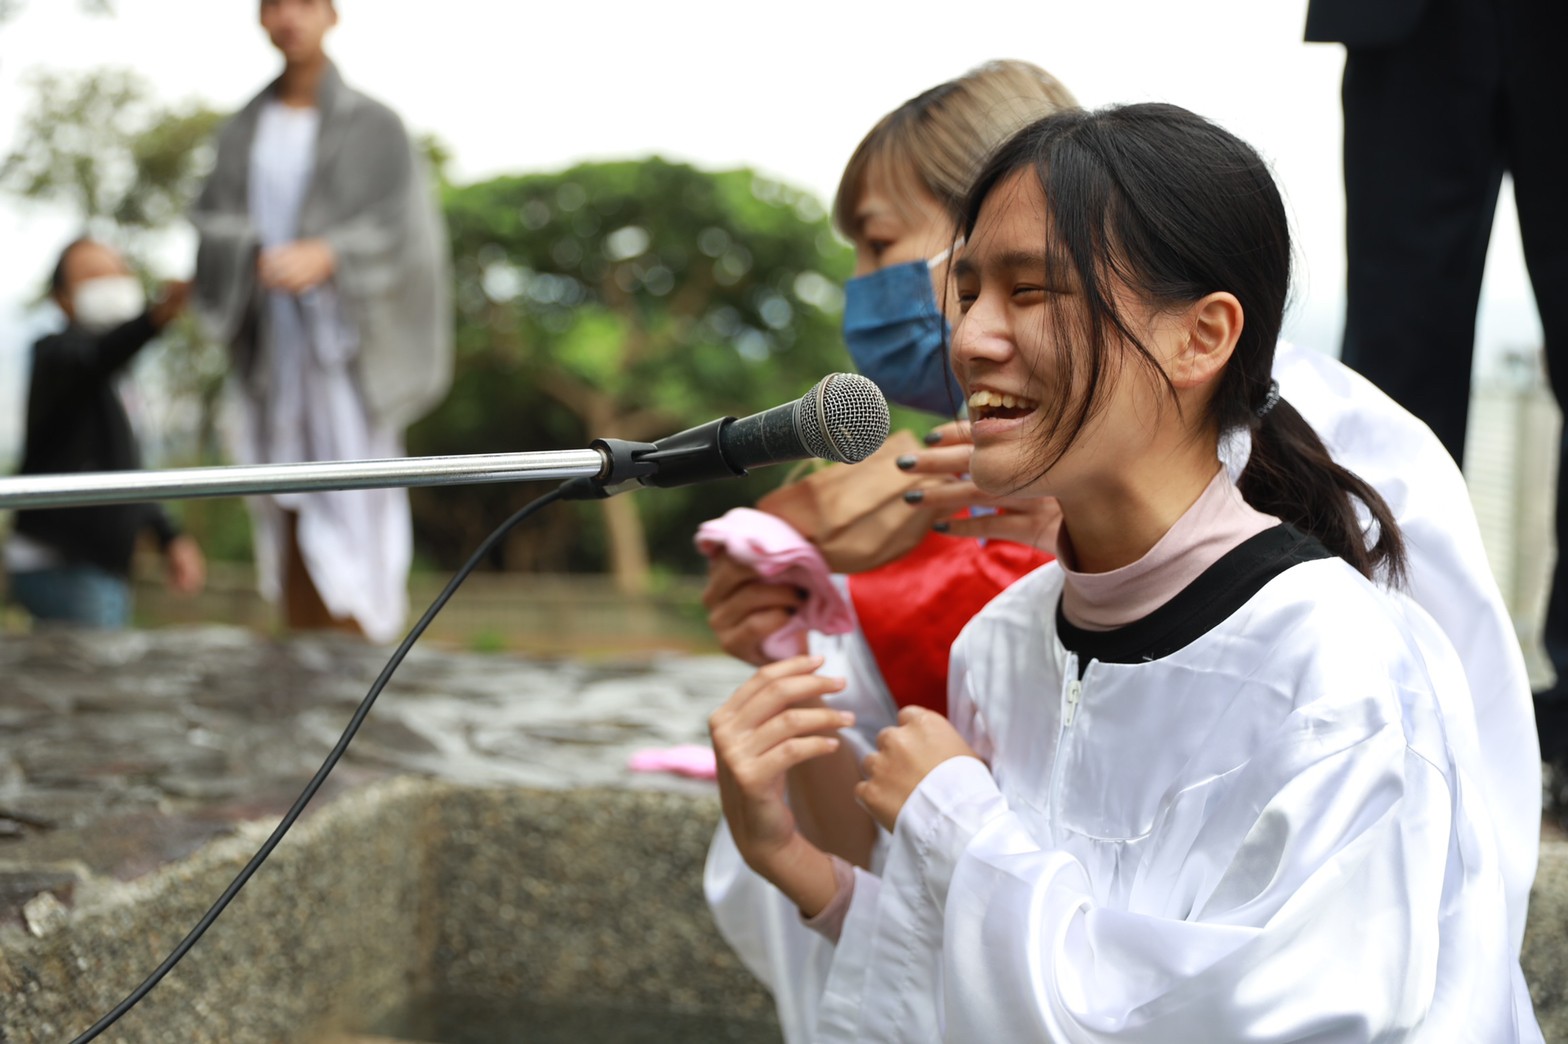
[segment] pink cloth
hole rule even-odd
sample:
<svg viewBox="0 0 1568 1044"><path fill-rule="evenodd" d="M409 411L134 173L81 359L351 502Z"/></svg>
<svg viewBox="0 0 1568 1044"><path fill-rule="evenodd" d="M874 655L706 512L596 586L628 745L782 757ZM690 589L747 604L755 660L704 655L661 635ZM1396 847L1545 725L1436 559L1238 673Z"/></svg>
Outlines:
<svg viewBox="0 0 1568 1044"><path fill-rule="evenodd" d="M761 647L768 656L780 659L800 653L800 636L809 630L831 635L849 633L854 629L854 617L848 603L832 581L828 565L818 549L784 521L770 514L747 508L735 508L720 518L701 524L695 538L697 548L710 558L721 550L771 582L792 585L805 592L805 602L786 624L765 639Z"/></svg>
<svg viewBox="0 0 1568 1044"><path fill-rule="evenodd" d="M1080 573L1071 568L1071 547L1064 541L1057 551L1066 577L1063 595L1063 612L1069 622L1087 631L1107 631L1132 623L1166 603L1230 550L1255 535L1280 524L1279 518L1259 512L1246 503L1222 467L1188 510L1144 556L1127 566L1101 573Z"/></svg>
<svg viewBox="0 0 1568 1044"><path fill-rule="evenodd" d="M637 751L629 757L628 766L631 771L647 773L664 772L701 779L716 779L716 760L712 747L694 744L686 744L667 748L649 748Z"/></svg>

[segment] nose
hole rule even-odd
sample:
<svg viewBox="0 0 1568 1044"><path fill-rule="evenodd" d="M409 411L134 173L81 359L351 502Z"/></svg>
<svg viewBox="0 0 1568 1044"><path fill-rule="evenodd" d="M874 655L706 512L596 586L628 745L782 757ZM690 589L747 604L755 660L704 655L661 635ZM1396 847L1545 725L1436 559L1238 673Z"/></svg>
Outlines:
<svg viewBox="0 0 1568 1044"><path fill-rule="evenodd" d="M996 295L982 292L960 318L954 329L952 337L951 358L954 369L962 375L965 363L985 363L993 365L1007 361L1016 349L1006 308Z"/></svg>

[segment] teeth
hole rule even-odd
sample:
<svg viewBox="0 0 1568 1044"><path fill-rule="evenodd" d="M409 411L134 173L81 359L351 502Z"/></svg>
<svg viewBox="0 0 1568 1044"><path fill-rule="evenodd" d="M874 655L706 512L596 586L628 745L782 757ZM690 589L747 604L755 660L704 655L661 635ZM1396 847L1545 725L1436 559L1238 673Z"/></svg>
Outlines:
<svg viewBox="0 0 1568 1044"><path fill-rule="evenodd" d="M991 407L1032 409L1037 408L1038 404L1032 400L1023 397L998 393L986 390L980 390L971 394L968 399L968 405L973 410Z"/></svg>

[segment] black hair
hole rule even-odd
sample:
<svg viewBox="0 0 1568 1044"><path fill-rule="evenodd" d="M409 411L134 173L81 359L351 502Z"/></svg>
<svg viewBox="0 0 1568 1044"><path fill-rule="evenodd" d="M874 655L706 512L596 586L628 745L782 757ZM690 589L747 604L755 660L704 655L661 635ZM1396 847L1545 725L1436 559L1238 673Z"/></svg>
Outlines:
<svg viewBox="0 0 1568 1044"><path fill-rule="evenodd" d="M1055 464L1104 405L1103 374L1120 366L1121 344L1163 381L1175 401L1175 388L1115 302L1114 287L1124 285L1158 308L1180 308L1215 292L1228 291L1240 302L1245 319L1237 344L1207 406L1206 421L1218 434L1243 427L1251 431L1253 452L1237 486L1248 503L1309 533L1367 577L1403 582L1405 546L1391 510L1372 486L1332 460L1318 435L1283 397L1258 416L1270 398L1272 365L1289 289L1291 246L1285 207L1268 167L1255 150L1219 126L1178 106L1150 102L1091 111L1067 110L1036 120L999 147L979 174L964 205L964 233L971 237L985 199L1016 171L1033 169L1045 194L1047 285L1074 286L1080 308L1051 310L1058 342L1075 348L1057 354L1051 401L1041 411L1042 471ZM1355 507L1358 499L1369 514L1375 538L1365 529Z"/></svg>
<svg viewBox="0 0 1568 1044"><path fill-rule="evenodd" d="M49 293L52 298L61 299L65 298L66 284L66 270L69 257L78 247L94 241L88 234L82 234L73 239L63 247L52 270L49 282Z"/></svg>

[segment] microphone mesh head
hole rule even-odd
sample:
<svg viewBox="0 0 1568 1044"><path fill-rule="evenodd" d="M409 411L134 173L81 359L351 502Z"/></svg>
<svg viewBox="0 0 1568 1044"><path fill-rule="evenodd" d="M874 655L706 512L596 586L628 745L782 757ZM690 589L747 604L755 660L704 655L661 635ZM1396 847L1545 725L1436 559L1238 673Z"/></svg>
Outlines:
<svg viewBox="0 0 1568 1044"><path fill-rule="evenodd" d="M888 406L879 388L870 379L858 374L835 373L826 376L796 403L795 426L806 449L815 456L842 463L859 462L874 453L885 441L890 430Z"/></svg>

